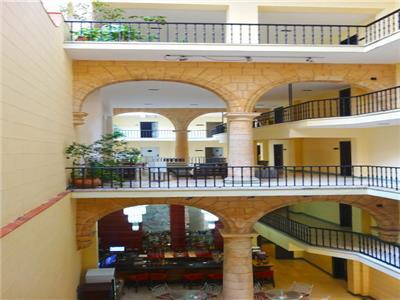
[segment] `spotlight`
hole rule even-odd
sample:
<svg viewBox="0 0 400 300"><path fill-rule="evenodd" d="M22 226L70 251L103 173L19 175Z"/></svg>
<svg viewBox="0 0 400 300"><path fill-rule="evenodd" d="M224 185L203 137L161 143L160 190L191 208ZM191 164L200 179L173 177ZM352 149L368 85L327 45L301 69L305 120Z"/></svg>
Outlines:
<svg viewBox="0 0 400 300"><path fill-rule="evenodd" d="M314 62L312 57L307 57L306 60L306 62L313 63Z"/></svg>
<svg viewBox="0 0 400 300"><path fill-rule="evenodd" d="M252 62L253 61L252 57L248 56L245 57L246 62Z"/></svg>

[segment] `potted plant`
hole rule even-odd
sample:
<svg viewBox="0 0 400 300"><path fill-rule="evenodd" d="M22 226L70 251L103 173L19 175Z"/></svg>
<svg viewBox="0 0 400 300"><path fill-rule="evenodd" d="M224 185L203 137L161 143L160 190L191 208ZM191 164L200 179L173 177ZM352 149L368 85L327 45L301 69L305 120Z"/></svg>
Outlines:
<svg viewBox="0 0 400 300"><path fill-rule="evenodd" d="M72 163L74 168L71 175L71 182L73 186L84 188L92 187L96 187L102 184L101 180L98 176L98 171L95 169L96 165L95 153L92 145L88 145L74 142L65 149L65 152L67 159L72 159Z"/></svg>
<svg viewBox="0 0 400 300"><path fill-rule="evenodd" d="M140 161L141 156L139 150L129 146L127 142L121 139L124 135L119 131L113 132L115 133L102 135L100 139L89 145L74 142L66 148L65 152L67 159L71 159L74 167L71 177L71 182L73 186L84 188L96 187L100 185L105 181L112 180L117 180L122 181L125 175L133 176L131 173L127 174L117 172L108 171L103 167L116 167L127 164L132 165Z"/></svg>

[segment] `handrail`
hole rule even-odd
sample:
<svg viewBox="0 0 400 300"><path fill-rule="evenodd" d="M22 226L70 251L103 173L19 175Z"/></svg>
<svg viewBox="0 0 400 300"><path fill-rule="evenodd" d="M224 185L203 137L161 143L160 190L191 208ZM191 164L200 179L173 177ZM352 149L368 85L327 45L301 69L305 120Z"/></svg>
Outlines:
<svg viewBox="0 0 400 300"><path fill-rule="evenodd" d="M254 119L254 127L260 127L273 124L290 122L309 119L333 117L351 116L400 109L400 86L397 86L385 89L355 96L339 98L341 97L316 100L312 100L289 106L276 109L262 114Z"/></svg>
<svg viewBox="0 0 400 300"><path fill-rule="evenodd" d="M110 167L93 167L77 166L66 168L70 173L69 189L102 188L127 188L131 189L152 188L225 188L235 187L256 188L319 188L323 187L332 188L367 188L372 187L386 191L398 193L400 182L400 167L357 165L349 166L345 165L321 166L284 166L280 167L266 166L229 166L225 163L216 162L208 165L190 165L183 163L176 165L169 165L162 167L149 167L122 165Z"/></svg>
<svg viewBox="0 0 400 300"><path fill-rule="evenodd" d="M225 133L227 130L227 125L226 123L223 123L219 124L211 130L211 134L214 135L222 133Z"/></svg>
<svg viewBox="0 0 400 300"><path fill-rule="evenodd" d="M64 21L69 27L69 41L99 41L103 42L112 41L166 42L181 43L221 43L244 44L271 44L332 45L368 45L400 31L400 10L396 10L381 18L366 25L326 24L253 23L229 23L217 22L213 23L207 22L151 22L119 21L90 21L78 20Z"/></svg>
<svg viewBox="0 0 400 300"><path fill-rule="evenodd" d="M400 269L400 244L385 241L375 236L346 230L313 227L292 220L276 213L271 213L261 218L259 222L272 227L287 234L292 237L305 243L314 246L348 251L357 252L399 269Z"/></svg>

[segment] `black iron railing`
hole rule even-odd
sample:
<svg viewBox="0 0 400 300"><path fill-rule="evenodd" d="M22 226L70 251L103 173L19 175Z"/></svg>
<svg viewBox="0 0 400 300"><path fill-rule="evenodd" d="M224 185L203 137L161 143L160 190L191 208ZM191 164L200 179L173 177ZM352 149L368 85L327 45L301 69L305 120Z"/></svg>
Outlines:
<svg viewBox="0 0 400 300"><path fill-rule="evenodd" d="M318 100L309 101L286 107L281 107L269 112L264 113L254 119L254 127L261 127L267 125L304 120L308 119L323 118L358 115L400 109L400 86L394 87L361 95L342 98L338 97L338 98Z"/></svg>
<svg viewBox="0 0 400 300"><path fill-rule="evenodd" d="M263 24L217 23L155 22L93 21L65 21L69 28L69 36L66 38L70 41L128 42L194 43L220 43L243 44L290 44L313 45L367 45L394 34L400 30L400 10L397 10L367 25L285 24Z"/></svg>
<svg viewBox="0 0 400 300"><path fill-rule="evenodd" d="M222 133L225 133L227 131L227 127L226 123L221 123L211 130L211 134L214 135Z"/></svg>
<svg viewBox="0 0 400 300"><path fill-rule="evenodd" d="M260 222L279 230L294 238L312 246L329 248L355 252L362 254L380 261L397 268L400 268L400 244L384 241L375 236L349 231L325 228L312 227L295 221L275 213L271 213L263 217Z"/></svg>
<svg viewBox="0 0 400 300"><path fill-rule="evenodd" d="M70 173L70 183L69 188L73 189L82 188L127 188L131 189L150 188L213 188L236 187L287 188L340 187L345 188L356 187L373 187L398 192L400 180L400 167L374 166L359 165L355 166L289 166L275 167L263 166L239 167L229 166L225 163L216 162L212 164L202 164L186 165L181 163L177 166L169 165L165 167L132 167L122 166L89 168L91 167L72 167L67 169Z"/></svg>

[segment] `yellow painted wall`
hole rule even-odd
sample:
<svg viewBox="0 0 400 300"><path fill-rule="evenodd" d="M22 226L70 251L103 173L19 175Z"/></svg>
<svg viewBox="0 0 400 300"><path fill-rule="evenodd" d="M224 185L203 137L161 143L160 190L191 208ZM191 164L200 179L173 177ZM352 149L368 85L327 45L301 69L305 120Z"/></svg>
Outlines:
<svg viewBox="0 0 400 300"><path fill-rule="evenodd" d="M302 146L302 156L304 165L336 165L340 164L340 159L339 142L349 140L347 139L324 139L313 138L309 139L303 139Z"/></svg>
<svg viewBox="0 0 400 300"><path fill-rule="evenodd" d="M331 223L340 224L339 208L339 204L334 202L312 202L308 203L303 203L294 205L290 207L290 210L294 212L302 213L321 219L331 222Z"/></svg>
<svg viewBox="0 0 400 300"><path fill-rule="evenodd" d="M65 174L65 158L62 150L73 140L72 109L72 66L63 49L63 29L54 26L39 1L22 2L6 1L3 6L1 40L2 38L2 70L4 75L1 79L2 89L2 124L3 162L2 171L4 176L2 182L3 194L1 224L5 224L13 220L22 214L64 190L66 185Z"/></svg>
<svg viewBox="0 0 400 300"><path fill-rule="evenodd" d="M1 59L3 76L1 80L2 92L2 178L1 225L7 224L65 190L66 185L64 148L73 140L74 134L72 122L72 66L63 49L64 29L55 27L39 1L5 1L2 5L2 29L1 33L2 47ZM78 284L80 271L80 256L76 248L75 222L73 201L68 196L6 236L1 241L1 299L76 299L76 288Z"/></svg>
<svg viewBox="0 0 400 300"><path fill-rule="evenodd" d="M348 280L348 290L353 293L372 297L377 300L398 300L400 296L400 280L394 278L384 273L370 267L357 261L347 260Z"/></svg>
<svg viewBox="0 0 400 300"><path fill-rule="evenodd" d="M1 299L76 299L76 289L79 283L80 273L80 253L76 250L75 211L74 200L67 196L2 239L1 246L2 253L1 258Z"/></svg>
<svg viewBox="0 0 400 300"><path fill-rule="evenodd" d="M330 256L311 253L304 251L303 254L303 258L313 264L317 266L323 270L330 274L332 274L332 257Z"/></svg>
<svg viewBox="0 0 400 300"><path fill-rule="evenodd" d="M311 163L314 158L305 151L304 147L310 146L310 149L318 147L327 149L324 155L318 155L317 157L321 162L329 150L330 154L326 156L327 162L336 160L339 155L330 150L336 141L345 140L351 140L352 144L352 160L354 165L368 164L375 165L400 166L400 126L383 126L372 128L302 128L294 123L278 124L254 129L254 140L261 140L266 136L271 137L269 158L273 160L273 155L271 143L281 143L284 139L286 150L289 145L288 140L303 138L303 154L304 164ZM322 142L333 143L329 145L308 144L307 139L317 139ZM294 154L286 154L285 158L290 160L283 161L293 162ZM294 151L291 147L287 153ZM292 160L288 159L292 156Z"/></svg>

